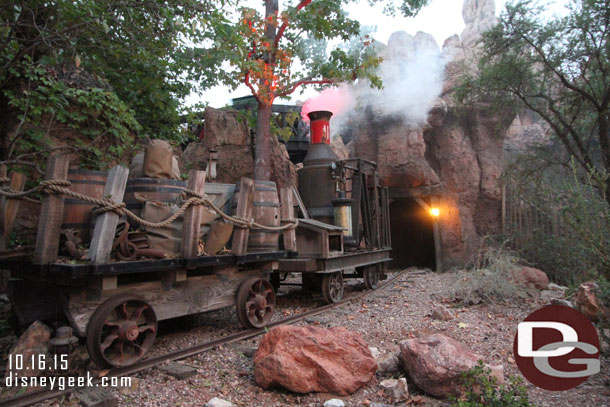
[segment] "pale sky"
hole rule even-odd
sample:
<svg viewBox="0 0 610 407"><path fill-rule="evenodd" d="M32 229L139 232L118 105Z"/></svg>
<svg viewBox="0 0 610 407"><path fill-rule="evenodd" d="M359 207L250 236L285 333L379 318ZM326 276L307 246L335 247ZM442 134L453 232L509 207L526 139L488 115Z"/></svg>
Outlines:
<svg viewBox="0 0 610 407"><path fill-rule="evenodd" d="M357 4L352 4L346 8L352 18L356 19L364 26L376 26L377 30L373 36L377 40L386 44L391 34L397 31L404 31L413 35L420 31L430 33L436 40L440 48L446 39L454 34L460 34L464 28L462 13L463 0L431 0L427 6L421 10L417 17L407 18L400 16L391 17L384 15L380 6L374 7L368 6L368 1L364 0ZM208 102L210 106L217 108L230 104L231 98L251 95L247 86L243 85L234 91L224 86L217 86L205 92L202 96L194 95L188 99L187 103ZM560 12L569 0L549 0L549 12ZM293 100L304 100L316 94L312 89L302 95L297 92ZM499 14L507 0L496 0L496 14ZM282 100L277 103L290 103Z"/></svg>

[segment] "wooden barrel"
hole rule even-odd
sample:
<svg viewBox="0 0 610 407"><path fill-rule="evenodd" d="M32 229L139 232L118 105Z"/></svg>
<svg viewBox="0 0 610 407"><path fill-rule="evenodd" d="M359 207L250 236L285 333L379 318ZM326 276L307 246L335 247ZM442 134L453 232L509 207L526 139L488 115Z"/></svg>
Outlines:
<svg viewBox="0 0 610 407"><path fill-rule="evenodd" d="M252 215L253 219L259 224L267 226L280 226L280 206L277 189L274 182L257 180L255 186ZM279 247L279 231L271 231L255 228L251 228L249 234L247 252L264 252L277 251ZM237 203L236 200L241 186L237 184L234 197L233 208L233 212L235 215Z"/></svg>
<svg viewBox="0 0 610 407"><path fill-rule="evenodd" d="M143 207L143 203L135 197L139 195L145 196L148 201L157 201L165 203L175 203L183 192L186 187L186 181L170 179L142 178L130 178L127 182L124 198L126 204L126 208L130 210L139 216Z"/></svg>
<svg viewBox="0 0 610 407"><path fill-rule="evenodd" d="M92 210L96 205L77 199L68 197L64 199L64 208L61 229L70 229L74 231L76 236L81 238L84 244L88 243L90 239L92 224ZM96 198L102 198L104 189L107 179L107 172L95 171L77 169L68 171L68 179L71 183L69 189L76 192Z"/></svg>

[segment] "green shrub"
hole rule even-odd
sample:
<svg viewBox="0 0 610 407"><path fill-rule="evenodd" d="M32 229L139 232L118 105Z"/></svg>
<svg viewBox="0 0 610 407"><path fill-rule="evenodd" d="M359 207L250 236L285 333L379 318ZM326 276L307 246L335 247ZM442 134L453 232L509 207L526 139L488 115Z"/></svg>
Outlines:
<svg viewBox="0 0 610 407"><path fill-rule="evenodd" d="M459 399L453 399L454 404L460 407L474 407L478 406L495 407L525 407L530 405L526 388L523 384L523 380L519 377L513 376L509 377L508 384L504 385L498 385L496 377L491 375L491 370L480 360L477 365L468 372L464 373L462 377L464 389L467 389L465 396Z"/></svg>

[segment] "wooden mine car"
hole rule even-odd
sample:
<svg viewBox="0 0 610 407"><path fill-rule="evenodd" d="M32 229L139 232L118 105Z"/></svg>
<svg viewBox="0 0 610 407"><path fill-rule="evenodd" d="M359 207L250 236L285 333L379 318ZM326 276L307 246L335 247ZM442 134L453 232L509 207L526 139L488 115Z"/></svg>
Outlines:
<svg viewBox="0 0 610 407"><path fill-rule="evenodd" d="M387 190L379 186L375 164L362 160L337 160L329 145L328 111L311 113L312 147L299 174L299 190L289 187L278 190L273 182L244 179L237 185L213 183L215 162L212 154L207 172L190 170L188 182L136 178L128 179L128 169L116 166L106 174L68 171L68 159L62 155L49 158L45 179L53 186L44 185L36 245L33 252L21 249L0 251L0 268L11 271L8 292L13 311L20 325L26 326L36 320L70 325L77 336L85 339L90 357L100 366L126 367L141 359L152 346L156 336L158 321L235 305L239 321L245 328L262 328L270 322L275 308L275 291L289 273L301 273L304 286L321 290L324 299L330 303L342 300L344 278L363 277L366 287L374 289L384 277L385 264L390 260L390 234ZM142 243L142 231L130 231L129 222L120 219L124 208L141 215L144 211L134 199L136 192L151 193L158 199L168 198L168 194L183 195L183 202L206 198L208 203L183 206L178 229L172 222L165 226L178 233L178 253L161 258ZM5 195L2 199L3 226L10 228L19 202L18 198ZM143 226L151 235L163 229L161 220ZM69 236L75 229L79 235L84 254ZM106 209L97 211L91 228L87 218L98 205ZM66 250L78 260L59 255L59 250ZM78 216L79 204L86 216ZM98 201L85 200L79 193Z"/></svg>

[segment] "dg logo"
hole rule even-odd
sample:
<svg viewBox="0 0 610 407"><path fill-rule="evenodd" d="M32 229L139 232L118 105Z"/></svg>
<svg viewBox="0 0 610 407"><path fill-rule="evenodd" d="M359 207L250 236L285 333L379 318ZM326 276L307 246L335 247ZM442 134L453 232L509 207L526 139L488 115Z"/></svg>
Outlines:
<svg viewBox="0 0 610 407"><path fill-rule="evenodd" d="M598 335L595 328L588 318L578 311L569 307L552 305L541 308L529 315L524 322L519 323L513 346L517 366L528 381L540 388L552 391L559 391L571 389L586 381L588 377L600 371L599 351L600 347Z"/></svg>

